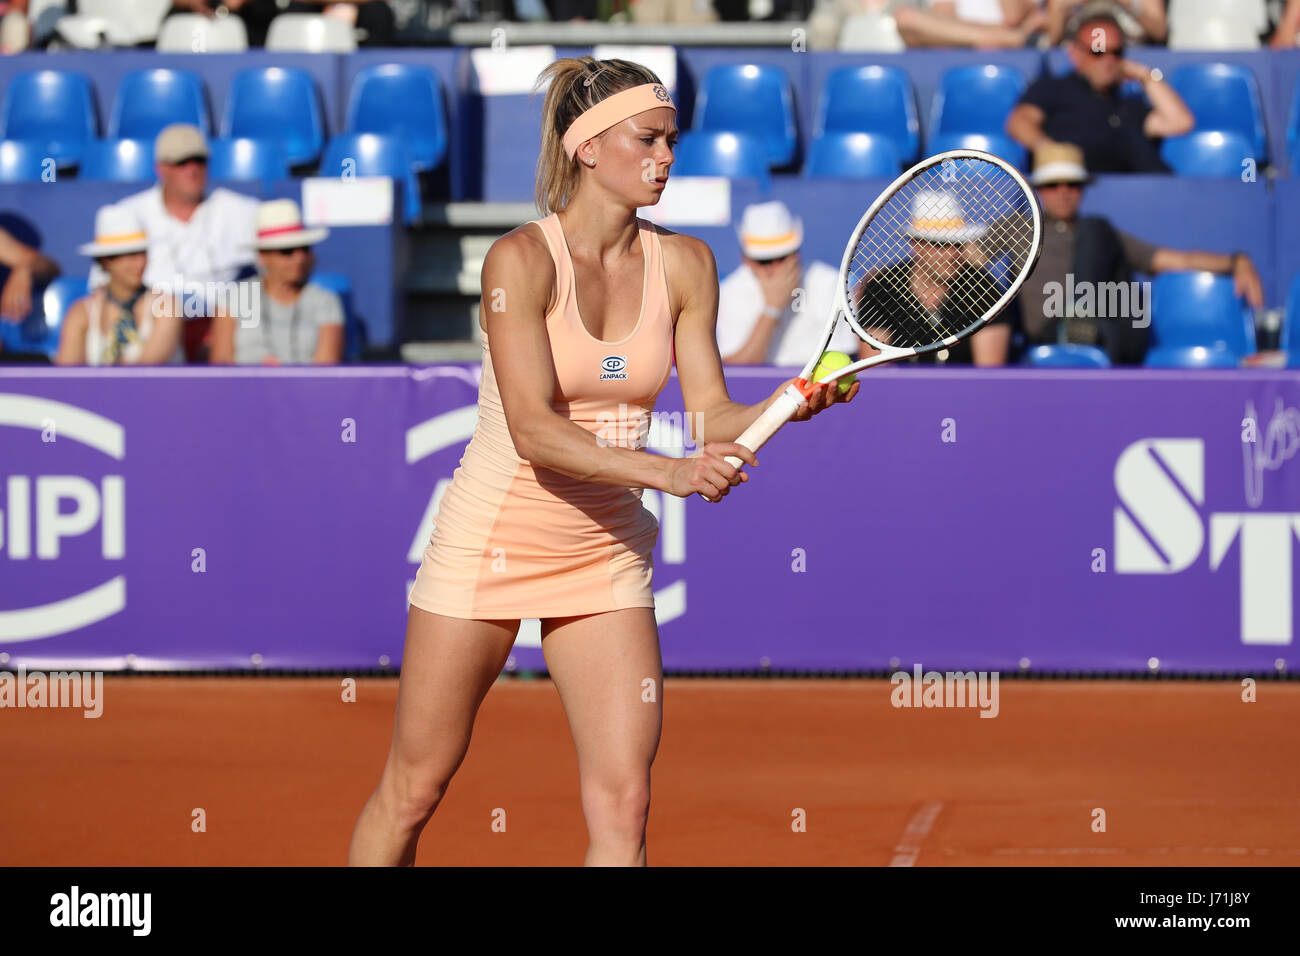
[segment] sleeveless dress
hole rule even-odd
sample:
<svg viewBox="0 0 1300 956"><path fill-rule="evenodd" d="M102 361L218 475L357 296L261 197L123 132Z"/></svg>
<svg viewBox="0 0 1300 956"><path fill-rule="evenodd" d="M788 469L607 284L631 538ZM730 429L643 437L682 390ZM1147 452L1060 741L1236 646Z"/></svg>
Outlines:
<svg viewBox="0 0 1300 956"><path fill-rule="evenodd" d="M634 607L654 607L651 573L659 523L641 502L642 490L584 481L525 461L515 451L507 426L485 332L476 428L434 516L434 527L408 600L412 606L462 619L522 619L571 616ZM601 438L625 448L644 449L656 400L669 378L673 362L672 319L659 232L649 221L636 219L645 266L641 310L633 331L615 343L592 337L579 316L572 263L559 219L553 214L535 222L545 237L557 270L556 304L544 315L556 379L551 408Z"/></svg>
<svg viewBox="0 0 1300 956"><path fill-rule="evenodd" d="M85 348L86 366L97 366L113 364L109 348L110 342L102 327L102 318L106 297L104 289L100 288L88 296L87 308L88 320L85 338ZM153 333L153 319L151 311L146 308L144 317L137 324L137 330L130 340L121 347L120 364L134 364L138 362L145 344ZM178 341L178 346L163 364L184 364L184 351Z"/></svg>

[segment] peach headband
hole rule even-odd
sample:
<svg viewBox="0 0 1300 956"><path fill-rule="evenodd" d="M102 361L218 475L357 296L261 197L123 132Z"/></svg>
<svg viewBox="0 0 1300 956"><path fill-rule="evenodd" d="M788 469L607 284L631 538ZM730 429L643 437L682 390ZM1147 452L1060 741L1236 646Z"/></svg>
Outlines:
<svg viewBox="0 0 1300 956"><path fill-rule="evenodd" d="M569 158L573 158L580 144L632 116L651 109L665 107L676 110L668 91L660 84L652 83L637 86L617 93L603 100L582 113L571 125L563 137L563 146Z"/></svg>

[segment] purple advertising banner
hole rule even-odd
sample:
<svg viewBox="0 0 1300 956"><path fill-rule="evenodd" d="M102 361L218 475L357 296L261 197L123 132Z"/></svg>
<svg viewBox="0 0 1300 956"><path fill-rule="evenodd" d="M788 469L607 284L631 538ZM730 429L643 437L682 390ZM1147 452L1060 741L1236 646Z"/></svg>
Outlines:
<svg viewBox="0 0 1300 956"><path fill-rule="evenodd" d="M665 667L671 670L889 670L913 667L1043 671L1273 672L1295 666L1295 555L1300 519L1300 373L1265 370L1187 372L879 369L866 374L855 402L783 429L759 455L761 465L719 505L646 490L642 502L661 522L653 577ZM0 370L0 667L38 669L367 669L400 667L408 591L444 490L475 427L478 366L333 368L329 369ZM664 389L651 428L651 451L690 455L676 381ZM765 399L792 370L729 369L732 399L751 404ZM525 621L510 666L542 667L538 622Z"/></svg>

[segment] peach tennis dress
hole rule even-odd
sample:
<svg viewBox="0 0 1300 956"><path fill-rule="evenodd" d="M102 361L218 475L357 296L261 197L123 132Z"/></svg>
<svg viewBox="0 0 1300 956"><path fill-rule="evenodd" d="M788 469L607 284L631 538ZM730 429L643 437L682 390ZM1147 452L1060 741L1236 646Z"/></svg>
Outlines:
<svg viewBox="0 0 1300 956"><path fill-rule="evenodd" d="M522 619L571 616L632 607L654 607L652 571L659 524L641 502L642 490L588 482L529 463L518 455L510 437L493 368L488 337L484 334L477 426L434 516L434 527L408 600L423 610L464 619ZM557 278L556 302L545 317L556 381L551 408L600 437L626 448L644 449L648 436L650 415L673 365L673 326L659 232L648 220L636 219L644 264L641 312L632 333L615 343L597 339L585 328L578 311L573 267L559 218L553 214L533 222L541 229L554 260Z"/></svg>

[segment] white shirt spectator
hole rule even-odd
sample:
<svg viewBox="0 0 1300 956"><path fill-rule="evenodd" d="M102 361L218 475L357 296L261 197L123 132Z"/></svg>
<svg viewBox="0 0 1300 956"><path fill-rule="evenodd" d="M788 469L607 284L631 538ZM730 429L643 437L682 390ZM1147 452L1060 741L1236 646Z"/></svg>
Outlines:
<svg viewBox="0 0 1300 956"><path fill-rule="evenodd" d="M783 314L771 341L765 363L770 365L803 367L824 328L834 302L838 283L838 270L818 261L811 261L806 267L795 295ZM740 349L749 338L765 305L761 287L752 270L743 263L720 283L719 302L716 335L720 354L724 358ZM844 351L856 359L860 340L842 320L831 339L828 349ZM797 312L794 307L797 302L801 306Z"/></svg>
<svg viewBox="0 0 1300 956"><path fill-rule="evenodd" d="M118 203L134 213L144 226L148 237L148 261L144 277L144 285L151 290L171 289L179 275L184 284L234 281L243 269L254 265L257 201L223 188L212 189L187 223L174 217L164 208L161 184L151 188L124 198ZM97 265L93 265L89 281L91 289L103 284L107 278Z"/></svg>
<svg viewBox="0 0 1300 956"><path fill-rule="evenodd" d="M955 0L955 14L957 19L968 22L1001 25L1005 23L1005 16L1000 0ZM931 8L938 2L951 2L951 0L926 0L926 7Z"/></svg>

